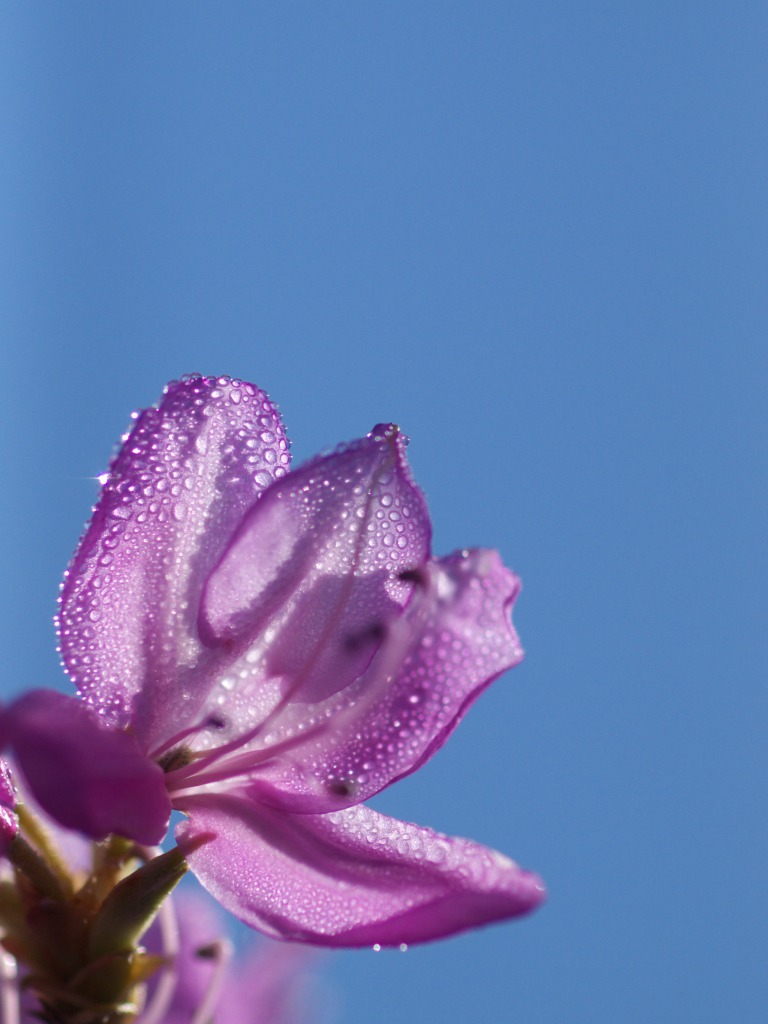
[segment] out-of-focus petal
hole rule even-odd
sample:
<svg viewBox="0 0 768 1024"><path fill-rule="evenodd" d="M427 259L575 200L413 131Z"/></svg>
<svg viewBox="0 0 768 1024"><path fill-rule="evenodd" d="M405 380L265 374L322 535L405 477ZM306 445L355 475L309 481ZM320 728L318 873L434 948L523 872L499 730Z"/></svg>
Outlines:
<svg viewBox="0 0 768 1024"><path fill-rule="evenodd" d="M24 695L2 712L2 733L13 750L16 764L22 773L35 800L59 824L97 839L114 832L149 846L158 843L166 834L171 808L162 770L140 750L134 737L103 722L79 700L54 691L36 690Z"/></svg>
<svg viewBox="0 0 768 1024"><path fill-rule="evenodd" d="M214 902L203 892L181 886L171 897L178 931L178 949L167 968L175 973L176 984L170 1004L162 1017L162 1024L189 1024L212 983L217 966L216 960L207 954L226 932L222 916ZM142 941L151 953L167 956L169 951L164 947L161 925L156 920ZM146 1003L150 1006L160 975L150 979ZM242 1024L251 1024L245 1017ZM215 1020L219 1023L218 1008Z"/></svg>
<svg viewBox="0 0 768 1024"><path fill-rule="evenodd" d="M478 548L431 562L420 571L415 595L399 621L392 624L387 637L365 675L343 695L347 700L326 717L327 726L308 731L307 741L264 767L253 788L260 798L294 811L320 813L359 803L423 764L443 744L470 705L497 675L521 661L522 650L509 614L520 587L518 577L504 567L497 552Z"/></svg>
<svg viewBox="0 0 768 1024"><path fill-rule="evenodd" d="M216 1024L319 1024L330 1019L313 983L312 970L320 954L304 945L280 942L265 939L236 961L221 995L217 1009ZM244 1019L243 1007L248 1007L248 1018Z"/></svg>
<svg viewBox="0 0 768 1024"><path fill-rule="evenodd" d="M221 556L239 520L266 487L288 469L287 443L277 412L264 393L251 385L225 379L196 377L167 385L161 404L141 412L111 466L93 517L70 566L63 586L59 624L62 653L67 670L84 698L119 726L131 722L147 746L166 737L169 720L177 727L194 716L210 682L209 673L200 670L200 645L195 631L202 583Z"/></svg>
<svg viewBox="0 0 768 1024"><path fill-rule="evenodd" d="M378 427L367 437L297 469L271 487L248 514L207 583L201 607L200 636L213 647L225 645L239 654L209 710L222 706L228 729L235 735L260 722L282 699L281 726L297 725L308 718L308 705L316 704L344 689L363 672L380 646L390 619L400 615L413 590L413 583L401 578L403 572L422 564L429 555L430 525L423 495L413 481L404 456L405 440L396 427Z"/></svg>
<svg viewBox="0 0 768 1024"><path fill-rule="evenodd" d="M215 898L243 921L273 936L331 946L395 945L431 940L529 912L542 901L545 889L537 876L522 869L501 854L465 839L447 837L425 828L388 818L362 805L326 815L295 815L259 806L239 796L201 794L187 799L184 809L191 818L178 827L177 836L191 839L205 832L216 836L189 856L190 867Z"/></svg>
<svg viewBox="0 0 768 1024"><path fill-rule="evenodd" d="M15 788L10 769L4 758L0 758L0 855L4 854L18 831L18 821L15 811L17 801Z"/></svg>
<svg viewBox="0 0 768 1024"><path fill-rule="evenodd" d="M228 932L227 918L215 902L202 890L183 887L172 897L178 924L179 949L171 968L176 971L177 983L170 1005L163 1015L163 1024L188 1024L209 993L210 987L216 985L215 972L223 969L223 977L213 1015L216 1024L296 1024L319 1020L317 1014L303 1013L311 968L320 954L304 945L294 945L255 937L221 968L210 953ZM164 953L159 927L155 924L143 942L152 953ZM151 1004L151 994L157 979L150 982L147 1004Z"/></svg>

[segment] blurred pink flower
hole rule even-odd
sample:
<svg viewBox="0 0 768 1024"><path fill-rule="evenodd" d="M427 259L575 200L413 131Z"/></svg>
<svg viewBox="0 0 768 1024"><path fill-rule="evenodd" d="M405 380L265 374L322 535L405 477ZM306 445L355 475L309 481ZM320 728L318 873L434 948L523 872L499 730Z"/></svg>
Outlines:
<svg viewBox="0 0 768 1024"><path fill-rule="evenodd" d="M245 949L234 952L228 940L222 938L225 926L212 901L201 893L184 888L172 897L177 929L177 952L169 958L168 971L151 984L144 1012L136 1024L204 1024L213 1019L218 1024L299 1024L310 1021L308 1002L313 979L312 974L318 955L304 946L262 939L250 942ZM147 937L147 947L166 954L161 926L155 925ZM162 997L162 985L170 977L172 983L167 999ZM321 1014L312 1012L312 1024L319 1024Z"/></svg>
<svg viewBox="0 0 768 1024"><path fill-rule="evenodd" d="M4 758L0 758L0 856L6 853L11 842L18 832L18 823L15 811L16 803L16 792L11 773L8 765Z"/></svg>

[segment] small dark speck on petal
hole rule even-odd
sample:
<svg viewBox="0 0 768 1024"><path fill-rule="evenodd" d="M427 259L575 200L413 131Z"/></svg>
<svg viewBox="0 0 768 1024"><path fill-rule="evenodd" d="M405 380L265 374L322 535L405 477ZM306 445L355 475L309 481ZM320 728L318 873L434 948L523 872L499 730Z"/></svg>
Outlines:
<svg viewBox="0 0 768 1024"><path fill-rule="evenodd" d="M347 651L352 653L369 644L380 642L386 637L386 625L380 621L375 621L357 632L346 634L344 638L344 645Z"/></svg>
<svg viewBox="0 0 768 1024"><path fill-rule="evenodd" d="M419 585L424 585L425 581L424 571L419 567L404 570L398 574L398 579L403 582L410 582Z"/></svg>
<svg viewBox="0 0 768 1024"><path fill-rule="evenodd" d="M352 795L355 789L354 785L351 781L341 780L333 780L327 784L327 788L330 793L342 797L347 797Z"/></svg>

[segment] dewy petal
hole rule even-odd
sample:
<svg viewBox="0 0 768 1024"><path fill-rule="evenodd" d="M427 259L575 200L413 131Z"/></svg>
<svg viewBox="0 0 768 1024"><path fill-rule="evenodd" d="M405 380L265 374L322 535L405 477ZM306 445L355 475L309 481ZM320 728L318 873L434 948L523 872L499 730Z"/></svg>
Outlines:
<svg viewBox="0 0 768 1024"><path fill-rule="evenodd" d="M157 844L166 834L171 809L162 770L140 750L134 737L103 722L81 701L55 691L37 690L25 694L3 712L1 730L6 741L13 749L16 763L24 777L34 798L46 812L60 824L99 840L113 832L147 845Z"/></svg>
<svg viewBox="0 0 768 1024"><path fill-rule="evenodd" d="M520 588L519 579L503 565L496 551L476 548L433 561L423 568L413 599L363 677L348 692L347 703L339 705L327 719L327 727L308 731L308 741L265 766L254 782L253 792L273 804L297 811L319 813L362 802L392 782L418 768L443 744L474 700L502 672L520 662L523 653L509 613Z"/></svg>
<svg viewBox="0 0 768 1024"><path fill-rule="evenodd" d="M62 655L69 674L86 700L118 725L132 723L146 744L167 737L168 720L180 725L194 717L201 692L210 686L206 673L195 672L201 650L195 626L203 581L221 556L239 520L264 489L288 469L288 445L277 412L265 394L252 385L226 379L194 377L169 384L159 405L141 412L111 466L89 526L74 557L63 586L59 624Z"/></svg>
<svg viewBox="0 0 768 1024"><path fill-rule="evenodd" d="M381 426L365 438L301 467L273 485L248 513L206 585L201 608L200 633L206 644L238 651L239 663L233 663L215 699L226 695L226 726L233 734L257 724L280 699L289 705L281 720L305 720L307 704L316 703L344 689L364 672L384 638L389 620L400 615L413 590L413 583L402 579L402 574L421 564L429 555L430 527L424 497L412 479L404 454L405 439L395 426Z"/></svg>
<svg viewBox="0 0 768 1024"><path fill-rule="evenodd" d="M542 901L545 889L537 876L522 869L501 854L465 839L447 837L429 829L391 819L362 805L326 815L295 815L261 806L235 795L201 794L187 799L184 809L191 817L176 830L180 839L209 834L216 836L189 856L190 867L213 896L240 919L272 936L330 946L397 945L431 940L529 912Z"/></svg>

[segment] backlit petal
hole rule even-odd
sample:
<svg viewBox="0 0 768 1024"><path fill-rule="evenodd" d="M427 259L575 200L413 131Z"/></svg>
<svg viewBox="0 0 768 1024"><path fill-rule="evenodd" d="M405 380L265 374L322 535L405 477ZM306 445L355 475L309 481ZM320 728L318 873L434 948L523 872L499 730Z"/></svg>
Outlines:
<svg viewBox="0 0 768 1024"><path fill-rule="evenodd" d="M196 632L199 599L204 580L225 549L238 522L262 491L288 468L287 444L278 415L265 394L249 384L198 377L168 384L160 405L141 412L112 464L90 524L64 580L59 621L62 653L68 672L86 700L120 726L130 722L147 745L167 737L169 725L180 726L194 716L212 681Z"/></svg>
<svg viewBox="0 0 768 1024"><path fill-rule="evenodd" d="M221 707L225 720L222 735L239 733L259 723L279 704L282 711L277 721L284 728L305 721L311 708L349 686L363 673L383 641L389 621L400 614L414 587L400 576L421 563L428 557L430 525L423 496L412 480L404 455L405 440L395 427L380 427L361 440L299 468L271 487L246 517L205 587L200 634L211 647L223 646L238 653L210 711Z"/></svg>
<svg viewBox="0 0 768 1024"><path fill-rule="evenodd" d="M305 723L306 741L264 767L253 790L273 804L297 811L320 813L359 803L422 764L443 744L471 704L492 680L522 659L522 650L510 617L511 606L519 590L519 579L503 565L496 551L474 549L431 562L421 572L414 597L400 620L391 625L388 636L365 675L336 704L314 712L319 725L314 730Z"/></svg>
<svg viewBox="0 0 768 1024"><path fill-rule="evenodd" d="M149 845L157 844L166 834L171 809L162 770L140 750L134 737L103 722L79 700L54 691L36 690L24 695L2 712L2 733L14 753L14 759L36 801L59 824L99 840L112 832Z"/></svg>
<svg viewBox="0 0 768 1024"><path fill-rule="evenodd" d="M426 941L526 913L542 902L544 891L538 876L523 870L501 854L465 839L447 837L429 829L391 819L363 806L324 815L295 815L265 808L234 795L201 795L189 798L185 808L191 818L177 829L178 836L190 838L206 833L216 836L189 856L190 867L219 902L245 922L273 936L331 946L396 945Z"/></svg>

